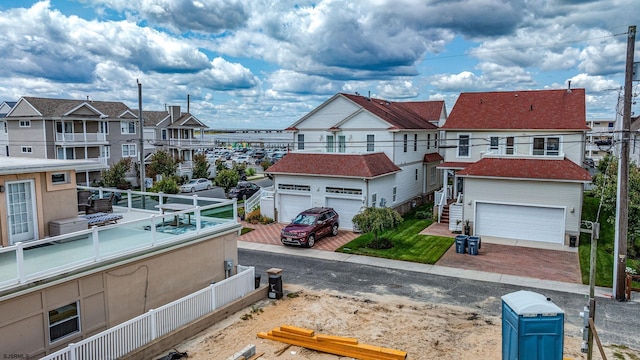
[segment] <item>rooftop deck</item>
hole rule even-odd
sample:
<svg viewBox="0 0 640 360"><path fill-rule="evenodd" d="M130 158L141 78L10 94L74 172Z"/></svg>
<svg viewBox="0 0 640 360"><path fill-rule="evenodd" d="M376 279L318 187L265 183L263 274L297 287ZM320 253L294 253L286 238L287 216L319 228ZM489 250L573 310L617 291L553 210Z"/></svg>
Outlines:
<svg viewBox="0 0 640 360"><path fill-rule="evenodd" d="M124 216L115 224L91 228L85 230L25 243L21 243L0 249L0 295L8 293L33 283L61 275L100 266L107 263L180 243L199 240L206 236L237 230L241 227L237 220L237 204L235 200L206 198L197 196L165 195L128 191L122 193L122 199L113 207L114 213ZM87 188L101 193L107 189ZM182 204L178 206L167 207L168 204ZM169 208L172 212L161 210Z"/></svg>

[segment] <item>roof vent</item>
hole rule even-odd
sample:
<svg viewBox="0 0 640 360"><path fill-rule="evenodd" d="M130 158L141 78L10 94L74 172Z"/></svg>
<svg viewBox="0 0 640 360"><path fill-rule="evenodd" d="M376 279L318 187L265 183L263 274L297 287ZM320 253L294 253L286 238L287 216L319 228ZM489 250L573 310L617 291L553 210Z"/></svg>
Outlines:
<svg viewBox="0 0 640 360"><path fill-rule="evenodd" d="M571 80L568 80L568 85L567 92L570 93L572 92L571 87Z"/></svg>
<svg viewBox="0 0 640 360"><path fill-rule="evenodd" d="M530 107L530 111L534 110L533 109L533 105L531 103Z"/></svg>

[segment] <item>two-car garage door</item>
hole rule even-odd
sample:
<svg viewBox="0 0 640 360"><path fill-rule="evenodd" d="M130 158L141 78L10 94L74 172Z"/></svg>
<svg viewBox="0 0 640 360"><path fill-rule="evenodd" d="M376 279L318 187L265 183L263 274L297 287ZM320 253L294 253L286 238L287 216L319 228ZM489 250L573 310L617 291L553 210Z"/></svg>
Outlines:
<svg viewBox="0 0 640 360"><path fill-rule="evenodd" d="M475 234L480 235L506 238L563 244L565 231L565 216L563 208L559 208L483 203L478 202L476 205L476 213Z"/></svg>

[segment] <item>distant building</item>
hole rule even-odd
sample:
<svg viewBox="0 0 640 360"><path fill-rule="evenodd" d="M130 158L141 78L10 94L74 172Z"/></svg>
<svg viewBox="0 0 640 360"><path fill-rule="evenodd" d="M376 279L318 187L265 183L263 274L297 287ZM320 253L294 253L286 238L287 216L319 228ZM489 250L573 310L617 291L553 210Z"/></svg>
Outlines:
<svg viewBox="0 0 640 360"><path fill-rule="evenodd" d="M608 154L613 153L615 120L601 119L599 120L587 120L587 125L590 129L586 135L585 160L592 159L595 165L604 157Z"/></svg>
<svg viewBox="0 0 640 360"><path fill-rule="evenodd" d="M15 106L16 102L2 102L0 105L0 157L9 156L8 128L7 122L5 120L6 114Z"/></svg>

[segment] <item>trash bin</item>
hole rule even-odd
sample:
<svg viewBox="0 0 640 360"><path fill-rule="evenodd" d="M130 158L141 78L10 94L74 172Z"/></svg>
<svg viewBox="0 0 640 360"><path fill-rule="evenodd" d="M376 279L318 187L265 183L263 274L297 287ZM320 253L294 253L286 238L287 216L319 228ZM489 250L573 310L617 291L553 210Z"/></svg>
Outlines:
<svg viewBox="0 0 640 360"><path fill-rule="evenodd" d="M466 235L457 235L455 239L456 249L456 253L459 253L464 254L466 249L468 236Z"/></svg>
<svg viewBox="0 0 640 360"><path fill-rule="evenodd" d="M255 285L255 289L258 289L260 286L261 279L261 275L257 274L254 277Z"/></svg>
<svg viewBox="0 0 640 360"><path fill-rule="evenodd" d="M283 290L281 274L282 274L282 269L276 268L272 268L267 270L268 275L269 279L269 287L268 298L273 299L281 299L283 296Z"/></svg>
<svg viewBox="0 0 640 360"><path fill-rule="evenodd" d="M569 238L569 246L572 247L576 247L577 240L577 236L573 235L570 235Z"/></svg>
<svg viewBox="0 0 640 360"><path fill-rule="evenodd" d="M471 255L478 255L479 244L480 242L480 238L476 236L471 236L467 238L468 244L468 253Z"/></svg>

